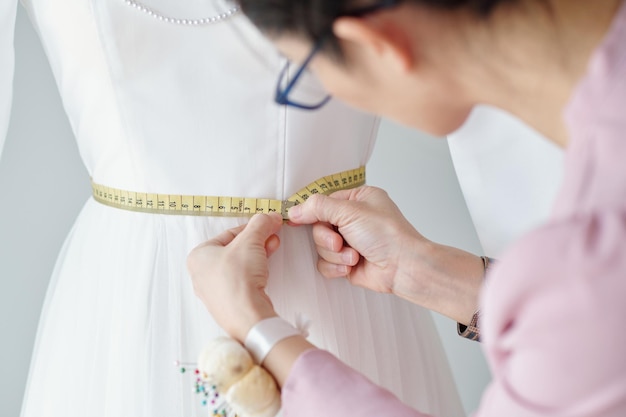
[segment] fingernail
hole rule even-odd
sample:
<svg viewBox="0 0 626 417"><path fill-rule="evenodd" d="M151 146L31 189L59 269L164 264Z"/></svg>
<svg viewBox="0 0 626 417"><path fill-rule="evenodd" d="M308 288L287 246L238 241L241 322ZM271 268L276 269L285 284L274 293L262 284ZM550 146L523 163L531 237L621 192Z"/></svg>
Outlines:
<svg viewBox="0 0 626 417"><path fill-rule="evenodd" d="M326 238L326 248L332 251L338 252L340 248L338 248L336 249L334 244L335 240L331 237L333 236L330 236Z"/></svg>
<svg viewBox="0 0 626 417"><path fill-rule="evenodd" d="M346 252L342 254L342 258L343 262L349 265L352 265L352 253L348 252Z"/></svg>
<svg viewBox="0 0 626 417"><path fill-rule="evenodd" d="M348 266L342 265L336 265L336 271L343 276L347 275L348 273Z"/></svg>

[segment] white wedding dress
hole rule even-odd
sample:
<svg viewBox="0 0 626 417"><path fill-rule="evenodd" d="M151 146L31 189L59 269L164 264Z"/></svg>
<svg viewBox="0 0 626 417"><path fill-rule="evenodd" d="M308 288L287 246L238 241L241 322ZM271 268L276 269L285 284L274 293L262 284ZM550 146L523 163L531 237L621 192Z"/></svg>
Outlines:
<svg viewBox="0 0 626 417"><path fill-rule="evenodd" d="M272 101L273 88L284 61L241 14L222 22L203 26L166 23L121 0L24 0L24 4L45 48L84 163L94 182L121 189L154 193L239 196L284 199L319 177L367 164L377 132L377 120L333 101L319 112L304 112L276 106ZM139 213L108 207L89 198L69 234L52 275L41 319L22 412L22 417L189 417L206 415L210 412L192 392L193 376L179 373L174 360L194 361L206 341L222 333L194 295L185 264L187 253L195 246L225 229L247 221L242 218L179 216ZM284 227L281 233L282 249L272 257L268 291L280 315L293 321L299 312L311 319L310 339L385 386L414 407L437 416L456 417L464 413L430 313L393 297L353 288L344 280L325 280L316 272L316 258L309 228ZM0 136L3 140L9 113L13 55L12 39L17 0L3 0L0 8ZM231 5L215 1L147 0L143 3L168 16L187 18L212 17Z"/></svg>

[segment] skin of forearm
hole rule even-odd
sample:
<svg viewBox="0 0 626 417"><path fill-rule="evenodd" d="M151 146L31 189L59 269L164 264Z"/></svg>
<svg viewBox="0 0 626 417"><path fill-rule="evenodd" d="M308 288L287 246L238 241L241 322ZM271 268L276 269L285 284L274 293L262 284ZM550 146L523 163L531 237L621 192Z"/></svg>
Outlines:
<svg viewBox="0 0 626 417"><path fill-rule="evenodd" d="M403 261L392 289L393 294L441 314L463 324L469 324L473 315L478 308L479 295L484 279L484 267L481 257L459 249L434 243L426 244L417 241L415 245L407 245L405 253L402 257Z"/></svg>
<svg viewBox="0 0 626 417"><path fill-rule="evenodd" d="M306 351L312 349L317 349L314 345L309 342L302 336L297 335L283 339L276 344L270 351L263 362L263 366L273 375L277 383L282 387L287 379L294 364L300 355Z"/></svg>

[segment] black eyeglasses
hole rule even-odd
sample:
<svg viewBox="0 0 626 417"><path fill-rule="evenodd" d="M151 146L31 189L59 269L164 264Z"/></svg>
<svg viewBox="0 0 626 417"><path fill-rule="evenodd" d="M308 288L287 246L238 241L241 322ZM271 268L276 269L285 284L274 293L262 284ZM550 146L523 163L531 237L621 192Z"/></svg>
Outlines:
<svg viewBox="0 0 626 417"><path fill-rule="evenodd" d="M277 104L289 106L305 110L315 110L320 108L330 101L331 95L325 93L323 98L311 101L309 105L303 101L296 99L291 100L290 95L298 82L302 77L312 59L322 47L331 30L329 30L325 35L321 36L303 62L298 68L292 78L288 81L286 78L289 72L290 62L288 61L279 76L278 82L276 87L275 100ZM360 17L377 11L395 6L401 2L401 0L385 0L378 4L361 8L351 12L342 14L337 17L343 17L347 16L354 17Z"/></svg>

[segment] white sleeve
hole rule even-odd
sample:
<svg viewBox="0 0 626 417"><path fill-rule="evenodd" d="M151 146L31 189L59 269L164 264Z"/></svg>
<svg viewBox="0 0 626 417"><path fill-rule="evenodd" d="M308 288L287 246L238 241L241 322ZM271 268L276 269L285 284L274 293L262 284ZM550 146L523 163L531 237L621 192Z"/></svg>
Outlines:
<svg viewBox="0 0 626 417"><path fill-rule="evenodd" d="M470 214L485 254L497 258L510 244L548 218L562 178L563 158L562 150L512 116L494 108L480 106L475 109L470 118L461 129L447 137L455 170Z"/></svg>
<svg viewBox="0 0 626 417"><path fill-rule="evenodd" d="M10 116L10 112L12 101L12 92L14 65L14 35L17 7L17 0L0 0L0 155L1 155L7 132Z"/></svg>

